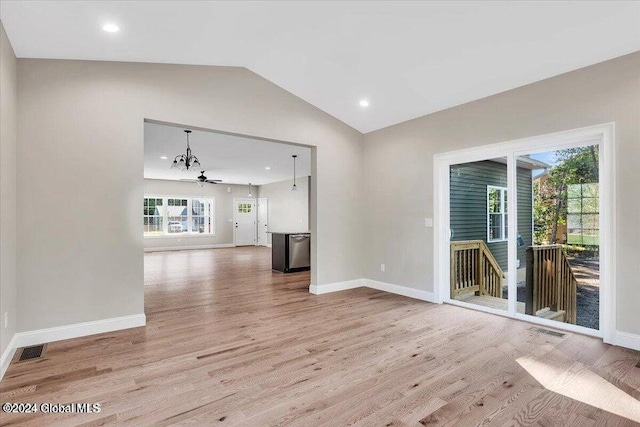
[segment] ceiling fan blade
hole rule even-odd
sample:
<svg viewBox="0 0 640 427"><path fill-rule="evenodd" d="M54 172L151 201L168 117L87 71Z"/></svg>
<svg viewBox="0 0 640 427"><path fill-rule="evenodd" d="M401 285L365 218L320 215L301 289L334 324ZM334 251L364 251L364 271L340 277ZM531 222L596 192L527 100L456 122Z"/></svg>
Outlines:
<svg viewBox="0 0 640 427"><path fill-rule="evenodd" d="M199 180L191 179L180 179L180 181L189 182L200 182Z"/></svg>

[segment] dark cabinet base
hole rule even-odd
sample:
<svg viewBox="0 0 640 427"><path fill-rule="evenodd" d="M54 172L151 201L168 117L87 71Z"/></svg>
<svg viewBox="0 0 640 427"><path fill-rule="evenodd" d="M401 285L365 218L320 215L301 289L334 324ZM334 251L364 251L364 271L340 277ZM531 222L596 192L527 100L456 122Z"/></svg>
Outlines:
<svg viewBox="0 0 640 427"><path fill-rule="evenodd" d="M309 271L310 269L310 267L302 267L300 268L293 268L287 269L284 271L279 270L272 268L272 272L284 274L299 272L304 271Z"/></svg>
<svg viewBox="0 0 640 427"><path fill-rule="evenodd" d="M278 233L272 233L272 270L276 272L285 273L291 273L301 271L306 271L310 270L310 267L291 268L288 267L289 263L289 238L290 234Z"/></svg>

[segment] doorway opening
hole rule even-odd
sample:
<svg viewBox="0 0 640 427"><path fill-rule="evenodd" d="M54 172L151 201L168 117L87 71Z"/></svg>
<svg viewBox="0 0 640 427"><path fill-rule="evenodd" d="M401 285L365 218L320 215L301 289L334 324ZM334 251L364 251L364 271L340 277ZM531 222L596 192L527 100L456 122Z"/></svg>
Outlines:
<svg viewBox="0 0 640 427"><path fill-rule="evenodd" d="M311 256L307 257L306 271L285 275L272 271L272 233L295 231L311 233L312 201L316 196L311 185L314 147L278 141L150 120L144 120L144 190L141 219L145 256L145 310L165 309L176 304L186 307L196 298L210 299L229 291L229 295L265 291L271 286L285 286L308 289L310 283L310 269L314 268ZM314 251L313 242L310 238L308 251ZM295 179L297 191L291 191ZM229 287L232 282L236 287L232 291ZM296 160L295 177L293 155Z"/></svg>
<svg viewBox="0 0 640 427"><path fill-rule="evenodd" d="M603 337L608 342L612 341L615 325L615 280L613 266L613 212L615 198L612 169L613 149L613 125L609 124L442 154L435 156L436 208L436 236L435 259L438 297L440 301L555 327Z"/></svg>

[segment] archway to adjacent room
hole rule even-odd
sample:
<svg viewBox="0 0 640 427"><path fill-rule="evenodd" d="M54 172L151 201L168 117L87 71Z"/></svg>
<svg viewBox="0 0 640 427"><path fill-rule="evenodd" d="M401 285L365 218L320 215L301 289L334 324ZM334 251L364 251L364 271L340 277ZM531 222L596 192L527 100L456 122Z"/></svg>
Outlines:
<svg viewBox="0 0 640 427"><path fill-rule="evenodd" d="M234 134L188 125L144 120L144 196L141 202L141 219L145 256L145 312L201 306L213 307L220 298L234 298L244 293L250 299L261 300L275 288L309 289L311 270L315 270L315 243L314 239L316 195L313 179L315 168L315 147L252 136ZM289 253L291 236L295 236L296 251ZM287 265L279 265L281 258Z"/></svg>

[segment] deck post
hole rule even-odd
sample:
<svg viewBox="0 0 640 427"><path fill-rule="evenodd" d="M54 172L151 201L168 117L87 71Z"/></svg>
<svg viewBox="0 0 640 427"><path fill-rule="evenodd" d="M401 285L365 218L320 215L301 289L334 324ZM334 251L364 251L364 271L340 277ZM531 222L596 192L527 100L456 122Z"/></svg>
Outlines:
<svg viewBox="0 0 640 427"><path fill-rule="evenodd" d="M558 311L559 305L562 305L562 308L565 309L564 304L559 303L564 300L563 297L563 292L565 287L565 283L561 280L562 266L562 247L558 245L556 248L554 256L555 256L554 262L556 271L555 272L555 281L556 295L555 304L552 304L550 308L553 311Z"/></svg>
<svg viewBox="0 0 640 427"><path fill-rule="evenodd" d="M478 259L478 284L480 289L485 289L486 291L487 285L486 280L484 272L484 262L483 249L480 244L477 252L478 254L477 261Z"/></svg>
<svg viewBox="0 0 640 427"><path fill-rule="evenodd" d="M535 315L534 308L534 288L536 287L534 283L534 252L533 247L526 247L526 274L525 297L525 314L531 315Z"/></svg>

